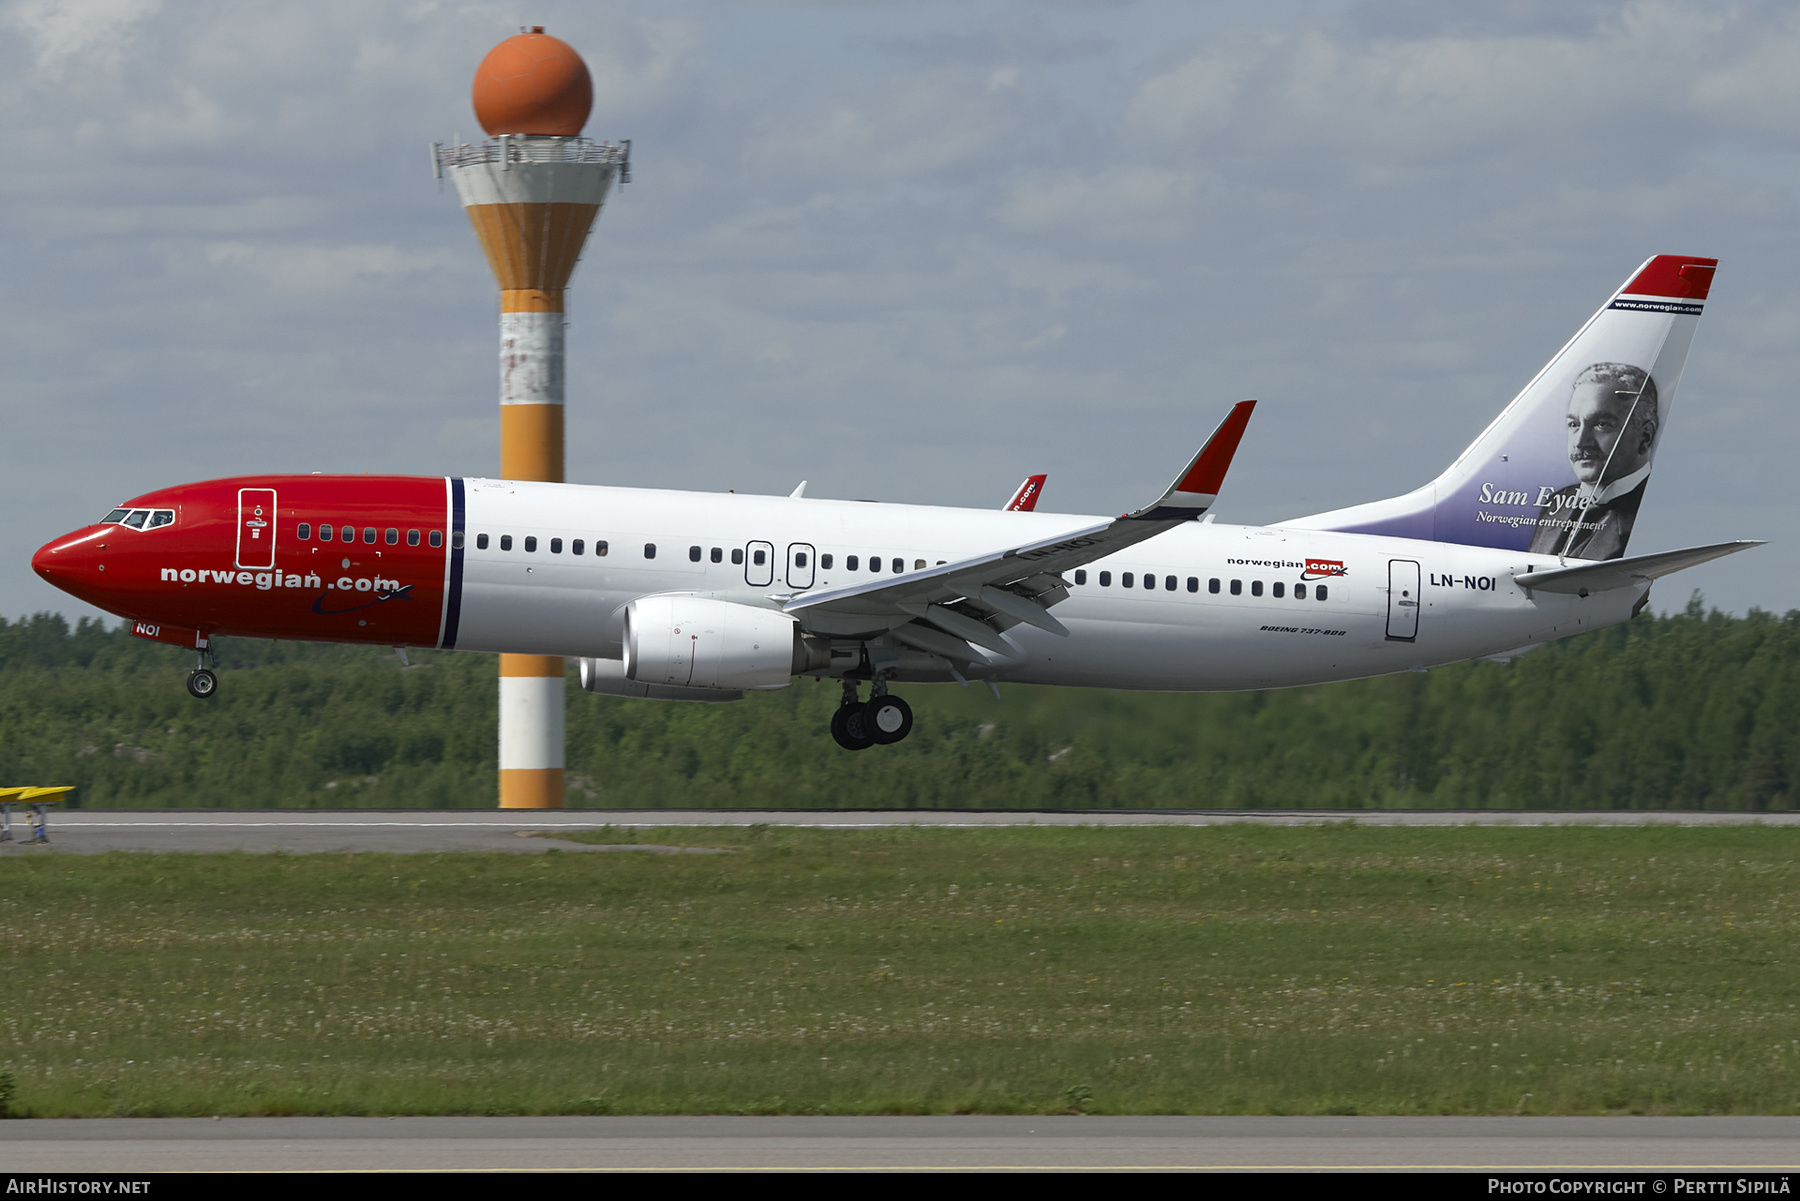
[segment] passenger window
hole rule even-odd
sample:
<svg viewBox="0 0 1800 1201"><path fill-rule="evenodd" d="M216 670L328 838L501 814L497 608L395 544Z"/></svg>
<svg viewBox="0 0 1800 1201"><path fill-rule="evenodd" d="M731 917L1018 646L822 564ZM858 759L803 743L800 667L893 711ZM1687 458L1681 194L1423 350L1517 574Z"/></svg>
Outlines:
<svg viewBox="0 0 1800 1201"><path fill-rule="evenodd" d="M550 542L549 551L553 554L561 554L563 550L563 540L559 538L553 538Z"/></svg>
<svg viewBox="0 0 1800 1201"><path fill-rule="evenodd" d="M1307 593L1307 585L1303 583L1297 583L1294 587L1294 595L1295 599L1306 599Z"/></svg>
<svg viewBox="0 0 1800 1201"><path fill-rule="evenodd" d="M723 559L722 548L716 547L712 547L709 556L711 562L715 564L721 563Z"/></svg>
<svg viewBox="0 0 1800 1201"><path fill-rule="evenodd" d="M582 539L573 539L570 544L571 554L576 556L580 556L584 554L585 546L585 541Z"/></svg>
<svg viewBox="0 0 1800 1201"><path fill-rule="evenodd" d="M1230 594L1236 596L1242 594L1242 582L1234 578L1230 583Z"/></svg>
<svg viewBox="0 0 1800 1201"><path fill-rule="evenodd" d="M1087 582L1087 573L1085 569L1078 569L1074 574L1074 580L1077 585L1085 585Z"/></svg>
<svg viewBox="0 0 1800 1201"><path fill-rule="evenodd" d="M766 551L758 549L752 552L752 561L755 566L763 566L767 559Z"/></svg>
<svg viewBox="0 0 1800 1201"><path fill-rule="evenodd" d="M1122 587L1127 588L1132 588L1135 584L1135 573L1129 572L1123 572L1120 577Z"/></svg>
<svg viewBox="0 0 1800 1201"><path fill-rule="evenodd" d="M794 563L797 568L804 568L807 564L808 556L803 552L796 552L794 556Z"/></svg>
<svg viewBox="0 0 1800 1201"><path fill-rule="evenodd" d="M699 545L694 545L689 547L688 556L689 560L696 563L700 562L702 558L702 549Z"/></svg>
<svg viewBox="0 0 1800 1201"><path fill-rule="evenodd" d="M609 548L608 542L604 540L596 540L594 547L594 553L596 557L604 557L608 554Z"/></svg>
<svg viewBox="0 0 1800 1201"><path fill-rule="evenodd" d="M846 569L849 571L856 571L859 567L859 556L855 555L848 555L846 558Z"/></svg>
<svg viewBox="0 0 1800 1201"><path fill-rule="evenodd" d="M1283 582L1278 581L1272 584L1272 595L1276 598L1283 598L1285 586Z"/></svg>
<svg viewBox="0 0 1800 1201"><path fill-rule="evenodd" d="M441 530L433 530L429 532L429 545L433 548L441 548L443 544L443 535ZM460 547L460 539L458 544Z"/></svg>
<svg viewBox="0 0 1800 1201"><path fill-rule="evenodd" d="M1187 590L1191 593L1197 593L1199 590L1199 582L1198 577L1188 577L1187 582Z"/></svg>
<svg viewBox="0 0 1800 1201"><path fill-rule="evenodd" d="M1325 601L1328 597L1328 586L1321 584L1316 587L1315 592L1315 598L1319 601Z"/></svg>
<svg viewBox="0 0 1800 1201"><path fill-rule="evenodd" d="M354 526L348 525L341 526L341 540L347 543L354 542L356 537L356 531Z"/></svg>
<svg viewBox="0 0 1800 1201"><path fill-rule="evenodd" d="M320 524L318 531L319 540L328 542L333 540L334 528L328 524Z"/></svg>
<svg viewBox="0 0 1800 1201"><path fill-rule="evenodd" d="M916 559L914 562L914 570L921 570L925 569L927 565L926 560L922 559Z"/></svg>
<svg viewBox="0 0 1800 1201"><path fill-rule="evenodd" d="M513 540L511 534L501 535L499 546L502 551L511 551Z"/></svg>
<svg viewBox="0 0 1800 1201"><path fill-rule="evenodd" d="M1171 575L1165 577L1164 584L1165 590L1174 591L1177 589L1178 585L1177 577Z"/></svg>
<svg viewBox="0 0 1800 1201"><path fill-rule="evenodd" d="M744 560L744 551L740 548L732 548L730 559L733 565L742 565Z"/></svg>
<svg viewBox="0 0 1800 1201"><path fill-rule="evenodd" d="M477 536L477 549L487 550L489 546L489 534L482 533Z"/></svg>
<svg viewBox="0 0 1800 1201"><path fill-rule="evenodd" d="M143 529L149 512L141 510L133 510L124 520L123 524L133 529Z"/></svg>
<svg viewBox="0 0 1800 1201"><path fill-rule="evenodd" d="M173 510L157 510L152 513L149 523L149 528L157 528L173 523Z"/></svg>
<svg viewBox="0 0 1800 1201"><path fill-rule="evenodd" d="M384 535L384 540L387 545L397 545L399 541L399 536L397 528L386 528Z"/></svg>
<svg viewBox="0 0 1800 1201"><path fill-rule="evenodd" d="M892 571L897 574L905 572L904 560L897 557L892 561Z"/></svg>
<svg viewBox="0 0 1800 1201"><path fill-rule="evenodd" d="M656 547L654 543L646 543L644 547L644 557L648 560L653 560L656 555Z"/></svg>
<svg viewBox="0 0 1800 1201"><path fill-rule="evenodd" d="M296 536L298 540L310 540L311 536L311 527L310 523L302 522L296 528Z"/></svg>
<svg viewBox="0 0 1800 1201"><path fill-rule="evenodd" d="M1263 583L1259 579L1251 582L1251 594L1254 596L1261 596L1263 593Z"/></svg>
<svg viewBox="0 0 1800 1201"><path fill-rule="evenodd" d="M1106 571L1099 572L1098 581L1101 587L1105 587L1110 586L1112 582L1112 577L1110 572Z"/></svg>
<svg viewBox="0 0 1800 1201"><path fill-rule="evenodd" d="M374 545L377 540L377 529L374 527L366 527L363 529L362 540L365 544Z"/></svg>
<svg viewBox="0 0 1800 1201"><path fill-rule="evenodd" d="M821 554L820 561L821 568L825 570L830 570L833 566L834 556L829 553Z"/></svg>
<svg viewBox="0 0 1800 1201"><path fill-rule="evenodd" d="M410 548L419 546L421 541L420 533L417 529L412 529L407 532L407 544Z"/></svg>
<svg viewBox="0 0 1800 1201"><path fill-rule="evenodd" d="M1210 594L1218 594L1221 590L1221 581L1217 578L1210 578L1208 582L1208 590Z"/></svg>
<svg viewBox="0 0 1800 1201"><path fill-rule="evenodd" d="M534 536L525 536L523 548L526 553L536 553L538 546L538 539Z"/></svg>

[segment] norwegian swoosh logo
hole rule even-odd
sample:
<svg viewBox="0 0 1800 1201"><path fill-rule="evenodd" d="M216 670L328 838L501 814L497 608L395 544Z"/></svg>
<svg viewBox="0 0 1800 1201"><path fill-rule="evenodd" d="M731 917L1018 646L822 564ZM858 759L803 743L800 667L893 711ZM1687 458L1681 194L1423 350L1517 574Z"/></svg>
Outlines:
<svg viewBox="0 0 1800 1201"><path fill-rule="evenodd" d="M340 608L325 609L324 603L329 594L322 594L315 599L311 608L316 615L338 615L358 611L401 598L412 599L412 585L408 584L394 590L372 593L370 599L362 603Z"/></svg>

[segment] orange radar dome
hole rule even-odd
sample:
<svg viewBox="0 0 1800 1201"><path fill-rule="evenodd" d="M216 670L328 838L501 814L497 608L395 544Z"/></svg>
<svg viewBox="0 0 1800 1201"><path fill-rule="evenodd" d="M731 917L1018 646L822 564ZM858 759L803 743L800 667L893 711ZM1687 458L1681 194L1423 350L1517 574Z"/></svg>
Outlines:
<svg viewBox="0 0 1800 1201"><path fill-rule="evenodd" d="M517 134L551 136L577 136L586 122L592 107L592 82L585 64L577 52L565 42L545 34L542 27L535 27L494 46L477 68L471 96L478 121L489 135Z"/></svg>

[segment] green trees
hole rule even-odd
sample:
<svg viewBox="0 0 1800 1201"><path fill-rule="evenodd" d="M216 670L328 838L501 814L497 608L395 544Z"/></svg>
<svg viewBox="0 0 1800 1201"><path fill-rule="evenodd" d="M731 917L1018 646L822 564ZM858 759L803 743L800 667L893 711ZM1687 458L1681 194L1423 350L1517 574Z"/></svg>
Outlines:
<svg viewBox="0 0 1800 1201"><path fill-rule="evenodd" d="M571 805L611 807L1376 808L1386 807L1787 809L1794 807L1800 770L1800 615L1706 613L1697 599L1684 610L1546 646L1508 664L1481 662L1337 685L1261 693L1181 695L1006 687L999 703L978 688L907 685L920 724L906 743L852 755L836 748L824 729L839 689L812 681L726 705L663 704L588 696L570 683L568 718ZM75 784L83 807L491 807L495 802L495 669L489 656L410 652L411 668L381 649L222 640L220 696L197 703L180 686L188 655L91 622L41 615L0 626L0 782Z"/></svg>

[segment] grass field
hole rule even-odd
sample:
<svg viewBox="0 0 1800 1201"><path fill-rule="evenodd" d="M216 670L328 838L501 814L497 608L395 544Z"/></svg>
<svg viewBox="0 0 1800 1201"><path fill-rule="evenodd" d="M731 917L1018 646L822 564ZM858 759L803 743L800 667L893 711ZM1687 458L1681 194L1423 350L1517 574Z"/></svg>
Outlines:
<svg viewBox="0 0 1800 1201"><path fill-rule="evenodd" d="M1239 828L812 831L785 829L600 833L593 841L710 844L736 853L380 856L139 855L12 857L0 864L6 938L0 980L15 1112L36 1115L500 1113L1186 1112L1191 1113L1793 1113L1800 1110L1799 832L1773 829Z"/></svg>

